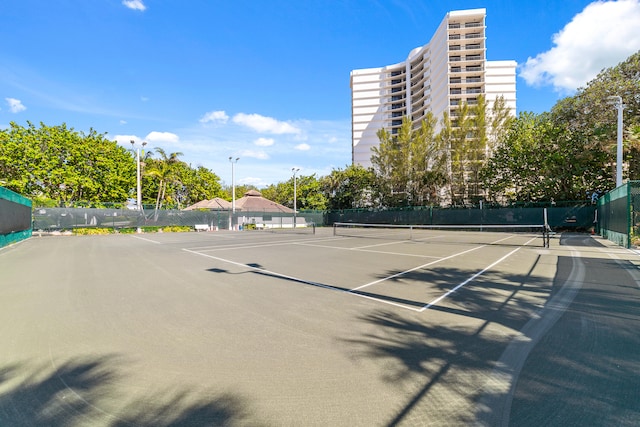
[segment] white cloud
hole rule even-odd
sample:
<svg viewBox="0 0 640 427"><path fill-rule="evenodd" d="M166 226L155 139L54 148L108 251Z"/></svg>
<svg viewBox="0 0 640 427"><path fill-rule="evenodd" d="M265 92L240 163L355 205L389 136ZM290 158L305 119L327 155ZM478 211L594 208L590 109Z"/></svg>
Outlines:
<svg viewBox="0 0 640 427"><path fill-rule="evenodd" d="M242 150L238 153L240 158L244 157L257 158L255 159L265 160L269 159L269 158L268 154L261 150Z"/></svg>
<svg viewBox="0 0 640 427"><path fill-rule="evenodd" d="M26 110L26 108L22 103L20 100L13 98L4 98L7 103L9 107L10 112L14 113L18 113L22 111Z"/></svg>
<svg viewBox="0 0 640 427"><path fill-rule="evenodd" d="M254 142L256 144L254 145L265 147L272 146L275 142L276 141L272 138L261 138L263 137L259 138Z"/></svg>
<svg viewBox="0 0 640 427"><path fill-rule="evenodd" d="M146 6L144 5L142 0L123 0L122 3L124 6L130 9L142 11L146 10Z"/></svg>
<svg viewBox="0 0 640 427"><path fill-rule="evenodd" d="M121 120L118 122L122 125L128 124L127 123L127 121L125 120Z"/></svg>
<svg viewBox="0 0 640 427"><path fill-rule="evenodd" d="M150 142L159 143L165 142L168 143L178 143L179 139L178 135L169 132L165 132L151 131L146 137L146 141Z"/></svg>
<svg viewBox="0 0 640 427"><path fill-rule="evenodd" d="M303 151L307 151L311 149L311 147L309 144L303 143L301 144L299 144L294 147L296 150Z"/></svg>
<svg viewBox="0 0 640 427"><path fill-rule="evenodd" d="M204 116L199 120L201 123L216 122L224 124L226 124L229 118L225 111L212 111L204 114Z"/></svg>
<svg viewBox="0 0 640 427"><path fill-rule="evenodd" d="M270 117L263 116L258 114L250 114L238 113L232 118L233 122L250 128L258 132L277 134L297 134L302 133L300 129L287 122L282 122Z"/></svg>
<svg viewBox="0 0 640 427"><path fill-rule="evenodd" d="M131 141L133 141L137 144L141 144L142 140L142 139L135 135L115 135L113 138L117 143L125 147L130 148L131 146Z"/></svg>
<svg viewBox="0 0 640 427"><path fill-rule="evenodd" d="M547 51L539 54L534 58L529 57L524 65L520 65L520 76L531 86L552 85L558 92L571 92L595 78L602 69L614 66L623 61L640 48L640 32L637 27L640 20L640 0L620 0L618 1L597 1L590 4L578 14L558 33L553 36L554 47Z"/></svg>

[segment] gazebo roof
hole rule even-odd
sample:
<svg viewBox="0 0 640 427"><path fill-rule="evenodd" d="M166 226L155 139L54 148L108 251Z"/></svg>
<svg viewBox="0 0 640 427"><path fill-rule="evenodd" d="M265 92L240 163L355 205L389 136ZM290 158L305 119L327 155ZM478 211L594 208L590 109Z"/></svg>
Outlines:
<svg viewBox="0 0 640 427"><path fill-rule="evenodd" d="M203 200L192 205L184 209L185 210L207 209L212 210L228 210L232 208L232 204L225 200L217 197L209 200Z"/></svg>
<svg viewBox="0 0 640 427"><path fill-rule="evenodd" d="M292 209L262 197L261 192L254 190L249 190L244 195L244 196L236 201L236 210L241 210L247 212L270 212L293 213Z"/></svg>

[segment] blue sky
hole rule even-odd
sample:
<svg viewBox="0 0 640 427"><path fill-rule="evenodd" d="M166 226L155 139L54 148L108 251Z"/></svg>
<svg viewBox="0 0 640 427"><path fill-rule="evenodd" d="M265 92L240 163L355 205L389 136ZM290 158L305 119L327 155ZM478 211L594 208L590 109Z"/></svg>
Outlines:
<svg viewBox="0 0 640 427"><path fill-rule="evenodd" d="M194 166L202 165L216 172L227 186L232 181L229 156L241 157L235 167L236 183L264 186L290 179L292 167L300 168L299 174L324 176L351 163L349 72L354 69L376 67L402 62L413 48L427 44L448 11L481 8L487 11L487 59L518 62L517 111L547 112L559 98L573 93L603 69L617 64L640 49L640 0L599 1L555 0L543 1L497 0L473 1L393 0L231 0L3 0L0 9L0 127L7 127L10 122L68 126L87 133L90 127L129 148L131 139L169 152L183 152L181 159Z"/></svg>

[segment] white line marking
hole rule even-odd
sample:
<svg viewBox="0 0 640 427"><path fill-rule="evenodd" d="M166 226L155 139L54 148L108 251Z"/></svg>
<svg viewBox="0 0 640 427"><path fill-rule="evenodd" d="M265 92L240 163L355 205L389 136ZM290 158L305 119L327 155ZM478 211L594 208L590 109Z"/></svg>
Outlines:
<svg viewBox="0 0 640 427"><path fill-rule="evenodd" d="M131 237L141 240L156 244L163 244L160 242L145 238L133 235Z"/></svg>
<svg viewBox="0 0 640 427"><path fill-rule="evenodd" d="M305 246L323 248L340 250L351 251L365 252L369 253L382 254L394 255L403 256L425 258L434 258L438 259L442 257L436 256L424 255L410 254L394 252L370 250L357 248L349 248L333 246L323 245L319 245L307 243L297 243L298 245Z"/></svg>
<svg viewBox="0 0 640 427"><path fill-rule="evenodd" d="M482 248L486 247L486 245L482 245L477 247L442 258L419 266L410 269L402 272L397 273L388 277L377 280L360 286L351 290L352 291L356 291L372 285L398 277L422 268L459 256Z"/></svg>
<svg viewBox="0 0 640 427"><path fill-rule="evenodd" d="M482 270L476 273L472 276L466 280L444 294L429 303L423 307L420 311L424 311L430 308L458 290L486 272L487 271L503 261L521 249L521 247L518 247L493 263ZM525 246L532 241L537 238L533 238L526 243Z"/></svg>
<svg viewBox="0 0 640 427"><path fill-rule="evenodd" d="M260 268L251 266L222 258L194 251L189 249L183 248L182 250L193 254L208 258L242 267L247 269L265 273L278 277L326 289L345 293L362 298L368 299L402 308L419 312L420 309L373 297L352 292L351 290L347 290L339 287L306 280Z"/></svg>
<svg viewBox="0 0 640 427"><path fill-rule="evenodd" d="M293 240L277 241L273 242L259 243L236 243L231 245L217 246L208 246L198 247L192 248L192 250L199 251L210 251L223 250L246 249L266 247L273 246L280 246L290 244L294 244L303 243L309 241L313 242L325 240L331 240L336 238L325 238L323 239Z"/></svg>
<svg viewBox="0 0 640 427"><path fill-rule="evenodd" d="M420 240L420 241L434 239L438 238L443 237L445 237L441 235L439 236L434 236L426 238L416 239L412 239L400 240L392 242L384 243L369 245L362 246L351 248L354 249L354 250L380 246L391 245L399 244L403 244L408 242Z"/></svg>

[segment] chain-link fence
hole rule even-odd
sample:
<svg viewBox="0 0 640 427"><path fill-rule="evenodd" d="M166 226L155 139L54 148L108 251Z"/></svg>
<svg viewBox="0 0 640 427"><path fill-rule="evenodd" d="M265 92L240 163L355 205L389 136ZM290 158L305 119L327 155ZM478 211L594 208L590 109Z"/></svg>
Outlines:
<svg viewBox="0 0 640 427"><path fill-rule="evenodd" d="M354 210L333 211L327 213L327 221L329 225L338 222L345 222L379 224L420 225L545 225L545 208L547 213L547 223L553 230L570 230L585 231L594 226L595 206L585 203L577 205L538 207L443 208L435 207L421 207L400 209Z"/></svg>
<svg viewBox="0 0 640 427"><path fill-rule="evenodd" d="M184 226L192 227L203 230L215 230L249 228L293 228L295 222L295 227L307 227L313 225L322 225L324 221L324 213L315 211L309 212L288 213L261 211L237 211L233 213L228 210L157 210L142 211L123 208L117 209L83 208L36 208L33 212L33 229L45 231L70 230L81 228L108 228L121 229L151 227Z"/></svg>
<svg viewBox="0 0 640 427"><path fill-rule="evenodd" d="M640 235L640 181L630 181L602 196L598 201L597 218L597 232L603 237L621 246L628 248L633 244L636 237Z"/></svg>
<svg viewBox="0 0 640 427"><path fill-rule="evenodd" d="M228 210L146 210L142 212L125 208L117 209L82 208L36 208L33 213L33 229L48 231L92 227L100 227L120 229L146 227L187 226L199 229L215 230L249 228L287 228L313 226L330 226L336 222L346 222L380 224L433 225L523 225L544 225L546 208L548 225L555 230L564 230L568 229L585 231L593 227L595 206L587 204L558 207L451 208L423 207L392 209L372 209L329 211L300 211L295 214L291 213L260 211L245 212L239 210L233 213Z"/></svg>

